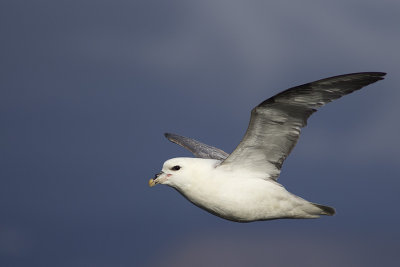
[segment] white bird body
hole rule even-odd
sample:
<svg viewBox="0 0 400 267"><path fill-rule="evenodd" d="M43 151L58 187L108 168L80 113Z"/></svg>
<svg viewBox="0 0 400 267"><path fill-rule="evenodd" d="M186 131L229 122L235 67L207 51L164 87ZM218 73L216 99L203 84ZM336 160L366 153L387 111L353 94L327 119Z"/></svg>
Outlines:
<svg viewBox="0 0 400 267"><path fill-rule="evenodd" d="M191 202L211 213L225 219L240 222L246 222L284 218L316 218L322 215L332 215L336 212L333 208L309 202L289 192L277 181L284 161L296 144L300 134L301 128L306 126L308 118L320 107L332 101L382 79L385 73L377 72L366 72L342 75L324 79L291 88L284 91L264 101L252 110L249 126L244 137L235 150L230 154L211 146L202 143L193 139L173 134L165 134L169 140L190 150L197 158L175 158L166 161L161 172L149 181L149 185L166 184L176 189Z"/></svg>
<svg viewBox="0 0 400 267"><path fill-rule="evenodd" d="M282 218L316 218L323 213L320 208L305 200L288 192L282 185L270 179L265 179L265 174L245 170L239 171L227 170L223 168L216 168L220 164L220 160L191 158L176 158L165 161L162 172L170 177L163 183L170 186L177 190L190 201L197 206L206 210L220 217L233 221L244 222ZM174 173L171 169L174 166L181 166L179 172Z"/></svg>

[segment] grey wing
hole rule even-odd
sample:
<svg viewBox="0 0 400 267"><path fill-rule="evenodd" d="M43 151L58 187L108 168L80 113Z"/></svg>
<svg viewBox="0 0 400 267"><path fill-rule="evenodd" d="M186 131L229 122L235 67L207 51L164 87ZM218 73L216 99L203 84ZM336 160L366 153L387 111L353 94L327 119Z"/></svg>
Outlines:
<svg viewBox="0 0 400 267"><path fill-rule="evenodd" d="M202 143L196 140L186 137L170 133L164 133L165 137L172 142L177 144L187 149L195 155L196 157L201 158L210 159L225 160L229 155L229 154L219 149Z"/></svg>
<svg viewBox="0 0 400 267"><path fill-rule="evenodd" d="M270 178L276 180L279 176L281 167L284 161L296 144L300 134L301 128L305 126L310 115L323 105L370 84L383 79L385 73L377 72L360 73L348 74L324 79L302 85L288 89L266 100L257 106L252 110L249 125L244 137L238 146L219 167L236 168L245 168L254 171L264 173L266 178Z"/></svg>

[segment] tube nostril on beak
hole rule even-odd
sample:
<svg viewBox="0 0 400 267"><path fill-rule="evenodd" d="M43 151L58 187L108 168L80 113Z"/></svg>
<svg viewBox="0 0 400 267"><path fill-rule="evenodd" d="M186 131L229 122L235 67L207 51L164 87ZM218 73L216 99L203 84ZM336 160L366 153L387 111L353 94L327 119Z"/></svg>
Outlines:
<svg viewBox="0 0 400 267"><path fill-rule="evenodd" d="M159 178L158 177L162 174L163 174L162 170L160 173L155 174L154 178L153 179Z"/></svg>

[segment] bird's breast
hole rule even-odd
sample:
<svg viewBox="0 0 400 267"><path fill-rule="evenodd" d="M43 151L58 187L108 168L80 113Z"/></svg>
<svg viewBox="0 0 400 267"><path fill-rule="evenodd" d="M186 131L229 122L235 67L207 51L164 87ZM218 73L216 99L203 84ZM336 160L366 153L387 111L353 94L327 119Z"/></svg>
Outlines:
<svg viewBox="0 0 400 267"><path fill-rule="evenodd" d="M279 210L282 201L286 196L286 190L278 184L268 181L255 178L242 178L233 176L229 178L219 178L217 177L208 179L200 183L196 183L182 193L194 204L212 213L229 220L242 221L254 220L262 218L268 213L273 214L274 210Z"/></svg>

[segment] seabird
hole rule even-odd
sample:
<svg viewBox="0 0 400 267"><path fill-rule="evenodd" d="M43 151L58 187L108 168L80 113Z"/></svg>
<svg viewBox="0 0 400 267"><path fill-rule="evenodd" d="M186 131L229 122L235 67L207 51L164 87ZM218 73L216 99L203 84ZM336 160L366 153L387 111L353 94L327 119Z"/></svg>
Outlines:
<svg viewBox="0 0 400 267"><path fill-rule="evenodd" d="M287 191L277 180L283 163L297 142L301 129L306 126L308 118L320 107L332 101L382 79L387 74L380 72L365 72L342 75L323 79L288 89L264 101L252 110L249 125L244 137L235 150L230 154L212 146L207 145L190 138L168 133L165 134L166 138L192 152L197 158L175 158L167 160L164 164L161 172L148 181L151 187L157 184L164 184L172 187L197 206L219 217L236 222L247 222L285 218L317 218L321 215L335 215L334 208L310 202Z"/></svg>

